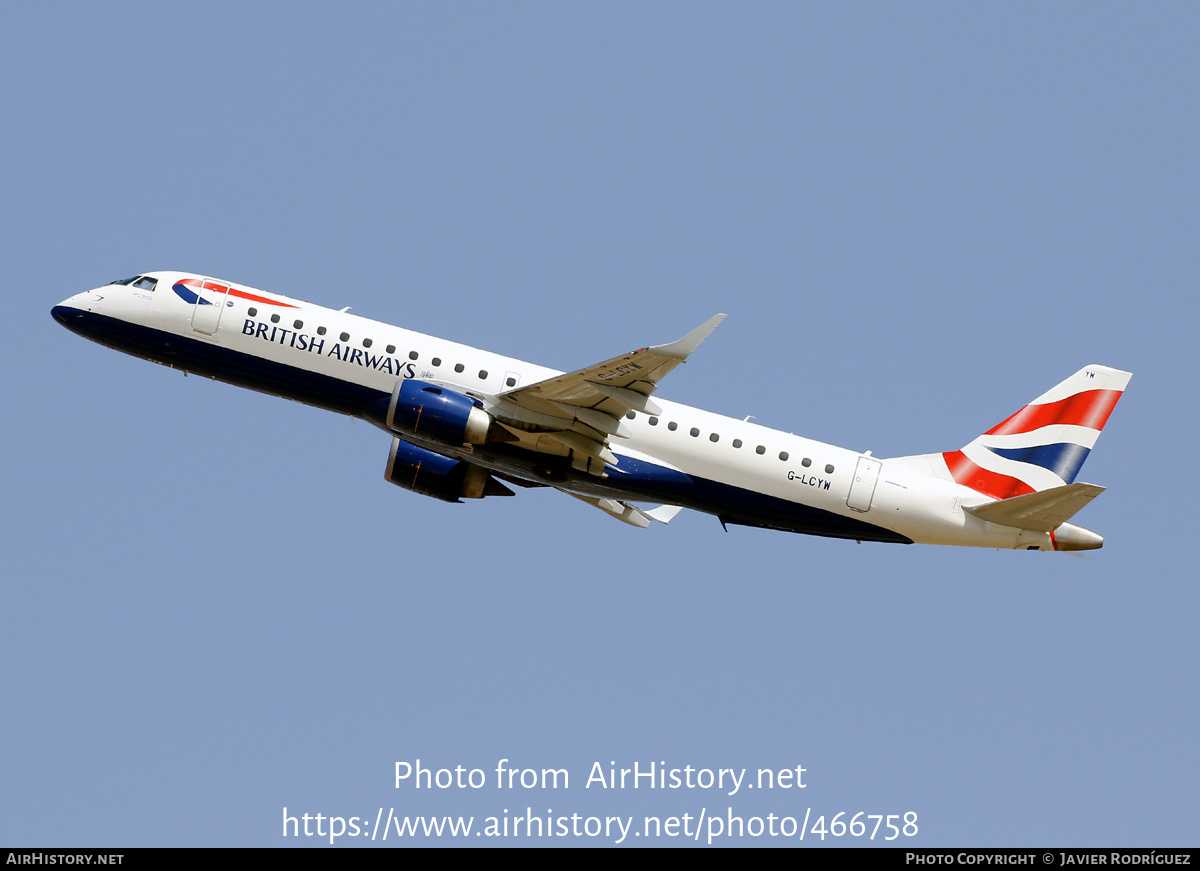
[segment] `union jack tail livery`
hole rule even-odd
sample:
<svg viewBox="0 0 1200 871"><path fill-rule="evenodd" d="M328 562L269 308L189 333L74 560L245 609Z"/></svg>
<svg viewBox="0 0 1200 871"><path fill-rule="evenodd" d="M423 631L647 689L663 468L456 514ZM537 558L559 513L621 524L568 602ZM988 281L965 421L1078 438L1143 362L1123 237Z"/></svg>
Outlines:
<svg viewBox="0 0 1200 871"><path fill-rule="evenodd" d="M1131 373L1099 365L1089 364L959 450L940 454L953 480L989 497L1002 500L1072 484L1131 377Z"/></svg>

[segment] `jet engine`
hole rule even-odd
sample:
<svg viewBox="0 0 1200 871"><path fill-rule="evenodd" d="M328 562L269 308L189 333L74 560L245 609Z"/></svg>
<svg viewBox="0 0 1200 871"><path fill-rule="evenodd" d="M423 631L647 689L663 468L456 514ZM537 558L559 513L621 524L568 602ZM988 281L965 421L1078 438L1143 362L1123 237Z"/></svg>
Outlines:
<svg viewBox="0 0 1200 871"><path fill-rule="evenodd" d="M491 418L478 401L460 393L420 380L406 379L398 382L392 393L386 420L387 426L394 431L401 432L452 445L481 444L486 441Z"/></svg>
<svg viewBox="0 0 1200 871"><path fill-rule="evenodd" d="M513 491L493 478L486 469L466 462L447 457L411 444L399 438L393 438L385 474L389 482L418 493L450 502L459 502L462 498L474 499L489 496L513 496Z"/></svg>

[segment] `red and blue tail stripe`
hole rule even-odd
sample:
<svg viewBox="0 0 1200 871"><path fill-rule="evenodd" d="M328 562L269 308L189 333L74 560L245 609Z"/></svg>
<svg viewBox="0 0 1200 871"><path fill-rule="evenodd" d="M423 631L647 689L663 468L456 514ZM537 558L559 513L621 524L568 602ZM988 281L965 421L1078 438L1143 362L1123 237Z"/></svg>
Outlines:
<svg viewBox="0 0 1200 871"><path fill-rule="evenodd" d="M1075 425L1101 431L1121 395L1122 390L1100 389L1084 391L1056 402L1028 405L988 431L985 435L995 435L1025 433L1051 424Z"/></svg>
<svg viewBox="0 0 1200 871"><path fill-rule="evenodd" d="M976 439L960 450L941 454L954 481L996 499L1003 499L1073 483L1130 378L1129 372L1093 365L1084 368Z"/></svg>

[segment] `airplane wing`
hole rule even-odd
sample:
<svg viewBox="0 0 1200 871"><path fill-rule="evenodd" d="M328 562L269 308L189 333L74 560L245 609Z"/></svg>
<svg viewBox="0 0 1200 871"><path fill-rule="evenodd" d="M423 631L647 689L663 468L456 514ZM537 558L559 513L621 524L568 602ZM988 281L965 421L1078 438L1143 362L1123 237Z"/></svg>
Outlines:
<svg viewBox="0 0 1200 871"><path fill-rule="evenodd" d="M652 415L661 413L660 407L650 398L660 380L688 357L726 316L717 314L678 341L640 349L592 366L504 392L497 397L502 415L538 427L541 431L533 449L570 456L576 468L603 476L605 463L616 465L617 459L608 448L610 438L629 436L621 421L631 409Z"/></svg>

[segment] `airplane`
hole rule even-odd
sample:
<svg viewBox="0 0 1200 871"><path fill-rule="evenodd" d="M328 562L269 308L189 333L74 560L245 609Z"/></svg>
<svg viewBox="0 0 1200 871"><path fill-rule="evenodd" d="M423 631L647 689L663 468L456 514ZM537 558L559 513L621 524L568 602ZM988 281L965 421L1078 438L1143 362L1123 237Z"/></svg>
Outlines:
<svg viewBox="0 0 1200 871"><path fill-rule="evenodd" d="M402 488L449 502L514 495L513 487L553 487L637 528L670 521L683 507L716 516L721 523L872 542L917 543L1047 551L1077 551L1101 548L1103 537L1068 521L1105 488L1074 481L1132 374L1102 365L1087 365L958 450L884 459L658 398L659 383L692 354L726 316L718 313L676 342L645 347L572 372L563 372L228 281L185 272L146 272L72 296L52 308L52 317L69 330L104 345L162 365L367 420L392 436L384 477Z"/></svg>

